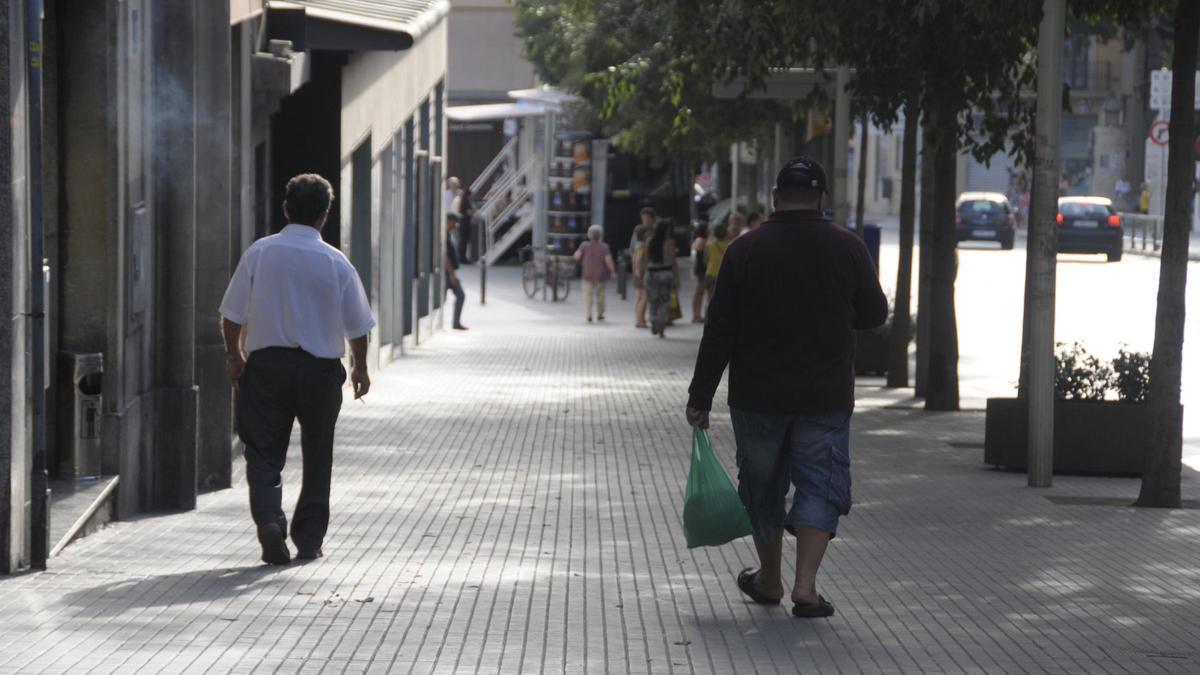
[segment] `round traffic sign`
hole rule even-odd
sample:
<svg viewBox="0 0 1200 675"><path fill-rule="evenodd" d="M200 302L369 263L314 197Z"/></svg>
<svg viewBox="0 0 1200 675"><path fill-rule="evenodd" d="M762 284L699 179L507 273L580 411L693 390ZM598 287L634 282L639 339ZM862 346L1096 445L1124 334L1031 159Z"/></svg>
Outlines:
<svg viewBox="0 0 1200 675"><path fill-rule="evenodd" d="M1157 120L1151 124L1148 135L1149 139L1157 145L1164 146L1168 144L1169 128L1169 120Z"/></svg>

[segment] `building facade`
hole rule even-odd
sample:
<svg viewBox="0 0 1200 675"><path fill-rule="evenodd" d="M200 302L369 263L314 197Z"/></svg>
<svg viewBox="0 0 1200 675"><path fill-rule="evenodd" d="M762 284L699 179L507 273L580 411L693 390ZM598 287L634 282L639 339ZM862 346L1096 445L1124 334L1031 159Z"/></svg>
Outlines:
<svg viewBox="0 0 1200 675"><path fill-rule="evenodd" d="M1060 145L1062 189L1066 194L1095 195L1111 198L1119 210L1133 211L1142 181L1149 180L1156 206L1159 200L1153 176L1146 176L1146 131L1154 117L1149 108L1149 73L1161 63L1162 55L1142 34L1119 35L1109 39L1082 33L1070 36L1065 45L1064 74L1064 104ZM868 140L866 212L874 214L898 214L901 171L902 125L886 131L871 125ZM958 159L958 190L994 191L1006 194L1017 204L1028 185L1028 171L1010 154L998 153L984 163L964 151ZM857 173L861 126L857 125L849 152L852 184ZM851 189L851 203L857 202L857 189Z"/></svg>
<svg viewBox="0 0 1200 675"><path fill-rule="evenodd" d="M537 84L532 64L522 57L522 41L515 33L512 4L506 0L451 0L451 9L447 24L448 36L448 78L447 99L449 106L511 102L510 91L532 88ZM474 181L510 137L516 134L512 123L506 131L504 120L474 120L451 122L448 135L449 150L447 167L450 175L457 175L468 185Z"/></svg>
<svg viewBox="0 0 1200 675"><path fill-rule="evenodd" d="M420 193L437 194L445 139L442 117L446 63L446 2L414 0L274 2L258 0L109 0L81 4L68 0L9 0L3 3L2 98L14 123L0 130L0 167L6 187L1 198L0 297L7 318L0 330L0 353L11 373L0 384L0 572L43 566L49 553L78 533L65 528L78 514L56 512L58 489L91 489L104 504L88 511L99 518L195 508L197 494L231 485L236 453L217 309L232 269L249 243L284 226L280 206L287 177L307 170L324 174L339 191L325 239L347 251L363 275L381 324L371 355L379 365L429 336L438 324L441 270L439 202ZM30 346L33 328L31 244L39 225L45 232L45 359L34 359ZM30 210L30 131L41 130L42 219ZM30 59L43 66L41 124L30 124ZM30 13L41 16L41 52L27 52L23 28ZM39 374L47 384L44 400L31 389ZM81 377L81 363L101 367L103 373ZM46 429L45 442L34 442L39 423Z"/></svg>

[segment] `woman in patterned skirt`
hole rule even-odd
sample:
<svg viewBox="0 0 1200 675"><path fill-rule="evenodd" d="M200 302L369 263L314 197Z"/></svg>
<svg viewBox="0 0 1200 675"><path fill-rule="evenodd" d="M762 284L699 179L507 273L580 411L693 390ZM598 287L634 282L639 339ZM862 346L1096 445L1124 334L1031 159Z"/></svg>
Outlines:
<svg viewBox="0 0 1200 675"><path fill-rule="evenodd" d="M663 219L656 224L654 232L646 246L647 261L645 283L652 333L665 339L665 329L669 322L671 296L679 287L679 278L676 266L676 243L671 234L672 224L669 219Z"/></svg>

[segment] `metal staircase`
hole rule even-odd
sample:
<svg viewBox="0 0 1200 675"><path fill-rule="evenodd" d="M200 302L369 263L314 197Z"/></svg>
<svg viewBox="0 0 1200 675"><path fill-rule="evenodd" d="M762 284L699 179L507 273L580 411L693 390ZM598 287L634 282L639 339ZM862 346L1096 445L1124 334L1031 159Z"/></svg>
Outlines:
<svg viewBox="0 0 1200 675"><path fill-rule="evenodd" d="M482 202L476 211L476 217L480 219L485 243L482 258L485 265L492 265L507 253L522 236L532 230L535 218L533 203L541 166L537 158L529 159L517 170L516 138L512 138L502 149L471 186L473 194L483 194Z"/></svg>

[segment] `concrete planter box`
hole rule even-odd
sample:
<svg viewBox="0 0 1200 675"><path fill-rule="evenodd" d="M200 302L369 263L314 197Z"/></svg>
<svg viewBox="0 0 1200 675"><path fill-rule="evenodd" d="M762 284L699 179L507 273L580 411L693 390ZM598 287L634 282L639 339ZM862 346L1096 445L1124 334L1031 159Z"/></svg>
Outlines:
<svg viewBox="0 0 1200 675"><path fill-rule="evenodd" d="M1054 472L1139 476L1142 472L1144 455L1150 432L1151 416L1148 404L1110 401L1088 401L1060 400L1055 402L1054 419ZM1027 470L1027 420L1024 402L1014 398L992 398L987 400L985 431L985 464L1019 470Z"/></svg>
<svg viewBox="0 0 1200 675"><path fill-rule="evenodd" d="M870 330L857 331L857 343L855 355L855 373L860 376L869 375L881 376L887 374L888 360L888 346L890 330L886 329L874 329Z"/></svg>

